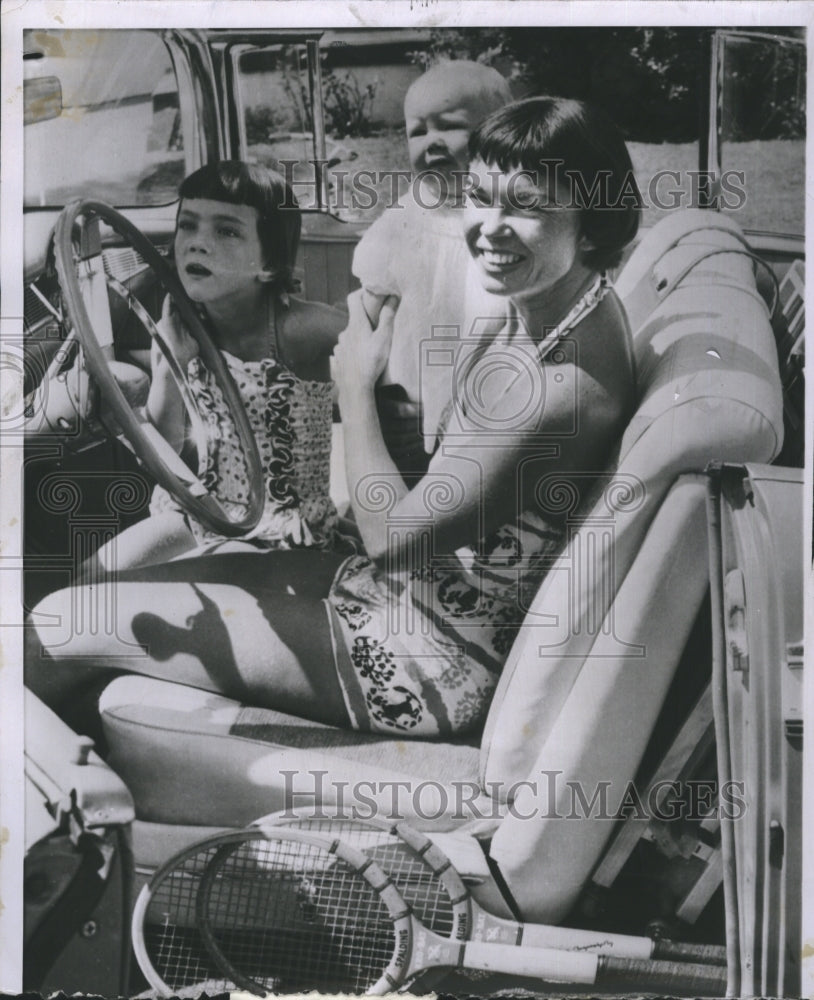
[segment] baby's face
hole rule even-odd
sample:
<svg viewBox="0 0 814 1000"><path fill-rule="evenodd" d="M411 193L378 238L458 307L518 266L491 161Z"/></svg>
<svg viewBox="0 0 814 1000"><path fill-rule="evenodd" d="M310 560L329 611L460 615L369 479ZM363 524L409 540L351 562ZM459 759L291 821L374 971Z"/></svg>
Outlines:
<svg viewBox="0 0 814 1000"><path fill-rule="evenodd" d="M478 107L476 98L461 92L434 92L420 81L408 93L405 102L405 118L409 156L413 172L419 174L432 170L451 180L454 171L466 171L468 163L468 145L470 134L484 117L484 107Z"/></svg>

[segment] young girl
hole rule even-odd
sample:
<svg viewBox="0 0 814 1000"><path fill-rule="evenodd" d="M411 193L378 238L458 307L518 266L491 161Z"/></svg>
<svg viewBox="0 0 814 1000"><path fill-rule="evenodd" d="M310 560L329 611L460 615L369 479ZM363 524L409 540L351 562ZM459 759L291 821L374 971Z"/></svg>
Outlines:
<svg viewBox="0 0 814 1000"><path fill-rule="evenodd" d="M238 388L255 436L265 475L265 505L261 520L247 538L259 548L336 547L337 515L329 494L332 405L329 359L346 318L339 311L289 295L298 288L293 276L302 220L293 194L281 176L265 168L236 161L224 161L202 167L182 182L173 251L179 277L190 299L198 306ZM242 449L219 387L199 356L196 341L185 331L169 298L164 303L161 328L183 370L203 416L209 437L205 467L198 470L225 510L238 516L246 511L248 489ZM125 569L170 559L201 546L222 548L226 541L188 516L164 488L155 487L149 518L122 533L96 556L105 569ZM150 419L178 452L186 436L185 409L164 355L153 345L151 387L147 405Z"/></svg>

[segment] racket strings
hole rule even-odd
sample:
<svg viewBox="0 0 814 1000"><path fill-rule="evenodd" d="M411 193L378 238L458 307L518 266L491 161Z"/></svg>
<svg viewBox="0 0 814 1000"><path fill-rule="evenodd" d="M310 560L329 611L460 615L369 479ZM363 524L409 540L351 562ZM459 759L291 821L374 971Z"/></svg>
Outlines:
<svg viewBox="0 0 814 1000"><path fill-rule="evenodd" d="M205 985L209 991L215 986L221 991L231 989L234 984L224 978L217 966L210 958L196 922L196 900L202 876L215 852L213 847L187 858L154 886L146 909L142 927L144 946L154 968L165 984L174 992L192 986L196 996L201 992L201 987Z"/></svg>
<svg viewBox="0 0 814 1000"><path fill-rule="evenodd" d="M422 924L439 935L447 938L459 936L459 920L444 882L434 873L427 863L402 841L398 835L384 828L368 825L364 821L338 817L316 817L303 816L284 822L286 827L300 829L338 839L361 851L377 863L392 880L394 886Z"/></svg>
<svg viewBox="0 0 814 1000"><path fill-rule="evenodd" d="M199 915L215 956L240 985L278 992L318 989L330 991L361 991L378 981L394 956L395 937L389 912L379 895L356 870L321 847L294 841L252 839L222 848L210 866L199 901Z"/></svg>
<svg viewBox="0 0 814 1000"><path fill-rule="evenodd" d="M453 937L456 926L456 916L450 896L446 888L425 862L401 842L397 842L365 852L389 875L400 894L422 924L434 932L444 937Z"/></svg>

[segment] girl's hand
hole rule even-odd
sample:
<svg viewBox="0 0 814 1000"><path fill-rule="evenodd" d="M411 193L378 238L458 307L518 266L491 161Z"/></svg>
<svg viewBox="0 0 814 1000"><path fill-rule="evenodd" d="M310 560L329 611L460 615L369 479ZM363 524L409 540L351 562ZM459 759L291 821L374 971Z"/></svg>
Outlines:
<svg viewBox="0 0 814 1000"><path fill-rule="evenodd" d="M372 325L363 305L362 290L350 294L348 298L349 316L347 328L340 334L337 346L334 351L334 375L341 395L372 388L385 368L389 357L393 333L393 321L399 300L394 296L389 296L382 306L375 329Z"/></svg>
<svg viewBox="0 0 814 1000"><path fill-rule="evenodd" d="M182 371L186 373L190 360L199 354L199 346L196 340L191 336L182 322L172 300L171 296L167 295L163 302L161 318L157 324L158 330L175 357ZM154 362L159 365L167 363L164 356L155 343Z"/></svg>

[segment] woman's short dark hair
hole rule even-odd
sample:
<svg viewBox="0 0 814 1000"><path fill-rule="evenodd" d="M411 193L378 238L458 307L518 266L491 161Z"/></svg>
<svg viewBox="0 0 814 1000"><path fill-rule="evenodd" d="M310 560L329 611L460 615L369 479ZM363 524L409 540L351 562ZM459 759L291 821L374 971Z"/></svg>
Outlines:
<svg viewBox="0 0 814 1000"><path fill-rule="evenodd" d="M293 276L301 232L301 215L295 195L282 175L268 168L235 160L224 160L205 165L188 176L182 183L179 190L180 199L206 199L254 207L258 214L258 233L264 257L263 265L274 273L273 287L280 291L297 291L298 283Z"/></svg>
<svg viewBox="0 0 814 1000"><path fill-rule="evenodd" d="M581 234L593 245L583 256L584 264L600 271L619 264L623 247L637 234L642 199L634 178L632 164L621 132L601 110L582 101L552 97L535 97L513 103L493 113L472 133L469 145L470 158L496 165L503 172L521 169L558 183L558 187L580 211Z"/></svg>

